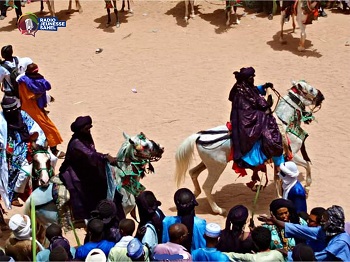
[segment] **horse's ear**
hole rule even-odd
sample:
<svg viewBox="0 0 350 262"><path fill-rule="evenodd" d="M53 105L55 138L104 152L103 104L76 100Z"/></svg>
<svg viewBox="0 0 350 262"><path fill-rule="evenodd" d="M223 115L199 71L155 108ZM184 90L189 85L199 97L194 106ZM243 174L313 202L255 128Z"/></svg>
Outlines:
<svg viewBox="0 0 350 262"><path fill-rule="evenodd" d="M30 140L31 142L35 142L38 138L39 136L38 132L34 132L34 133L30 135Z"/></svg>
<svg viewBox="0 0 350 262"><path fill-rule="evenodd" d="M128 135L124 132L123 131L123 135L126 140L131 138L130 137L129 135Z"/></svg>

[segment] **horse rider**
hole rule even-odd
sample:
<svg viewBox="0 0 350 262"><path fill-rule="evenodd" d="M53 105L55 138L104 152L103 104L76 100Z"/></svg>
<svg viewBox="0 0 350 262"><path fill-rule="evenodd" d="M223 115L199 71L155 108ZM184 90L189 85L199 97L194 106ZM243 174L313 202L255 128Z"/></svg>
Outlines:
<svg viewBox="0 0 350 262"><path fill-rule="evenodd" d="M270 95L267 102L263 96L266 95L266 89L273 87L273 83L265 83L264 85L254 86L255 71L253 67L247 67L234 72L236 82L232 88L229 95L229 99L232 103L231 115L233 152L234 161L240 168L252 168L261 165L268 159L272 158L277 166L284 162L282 141L282 137L275 119L270 108L272 104L272 98Z"/></svg>
<svg viewBox="0 0 350 262"><path fill-rule="evenodd" d="M1 114L0 146L3 153L0 162L0 169L2 174L2 180L8 179L8 188L4 199L7 207L11 209L11 204L15 206L24 206L18 201L19 194L24 193L27 184L30 178L28 174L32 174L32 163L28 161L29 151L29 147L28 143L32 141L33 137L31 135L37 133L38 135L35 142L39 145L44 146L46 139L45 134L39 126L25 111L21 110L19 100L13 97L4 97L1 103L3 111ZM22 199L25 200L25 196L22 194ZM7 176L3 174L8 174L8 178Z"/></svg>
<svg viewBox="0 0 350 262"><path fill-rule="evenodd" d="M48 114L45 109L49 101L48 102L46 91L51 90L51 84L39 73L39 69L37 65L28 61L29 64L23 63L24 59L21 60L20 66L25 73L17 78L17 82L19 83L19 95L21 103L22 109L26 111L40 126L43 130L47 138L48 144L52 153L57 157L61 159L65 157L65 153L57 149L57 145L62 143L63 140L58 130L54 124L48 116Z"/></svg>

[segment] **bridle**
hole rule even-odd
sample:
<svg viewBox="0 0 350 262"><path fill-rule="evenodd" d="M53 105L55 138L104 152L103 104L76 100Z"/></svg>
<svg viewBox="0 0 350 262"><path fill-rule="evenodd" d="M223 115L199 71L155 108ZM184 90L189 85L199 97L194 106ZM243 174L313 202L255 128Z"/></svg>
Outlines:
<svg viewBox="0 0 350 262"><path fill-rule="evenodd" d="M35 165L33 165L33 169L35 176L33 174L32 177L34 180L38 180L39 179L42 172L45 171L48 173L49 177L50 179L54 173L54 170L52 166L50 164L49 168L45 167L46 168L38 168L40 169L35 168ZM35 150L32 152L32 156L35 156L36 154L43 153L49 156L49 160L50 158L50 152L49 154L48 150L38 149L40 150Z"/></svg>

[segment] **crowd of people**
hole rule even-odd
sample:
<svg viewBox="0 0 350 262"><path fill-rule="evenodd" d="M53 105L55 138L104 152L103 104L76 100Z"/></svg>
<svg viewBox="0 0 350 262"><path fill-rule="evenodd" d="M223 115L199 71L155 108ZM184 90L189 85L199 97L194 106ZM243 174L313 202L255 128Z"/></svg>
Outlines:
<svg viewBox="0 0 350 262"><path fill-rule="evenodd" d="M127 218L116 218L116 204L110 200L102 200L92 213L87 223L86 236L82 245L73 247L63 235L61 226L52 223L46 230L45 235L48 243L45 247L37 241L36 261L282 261L350 261L350 235L345 230L345 220L343 207L334 205L328 208L319 207L313 208L309 214L302 212L297 213L292 201L281 198L273 200L270 205L271 216L262 215L257 218L263 222L259 226L249 223L249 230L243 230L249 220L249 211L244 205L237 205L232 207L226 219L225 229L221 229L217 223L211 223L195 215L195 208L198 204L193 193L187 188L181 188L174 193L174 202L177 212L177 216L166 216L160 208L161 203L151 191L144 191L137 197L139 221L140 226L136 227L135 219ZM31 223L30 218L16 213L9 219L9 227L12 233L1 252L0 259L4 261L32 261Z"/></svg>
<svg viewBox="0 0 350 262"><path fill-rule="evenodd" d="M1 182L0 189L1 196L7 208L24 205L18 199L25 200L28 196L27 188L30 184L31 163L29 159L32 142L47 148L53 159L64 158L58 176L70 193L74 219L86 226L86 235L82 246L73 247L63 235L61 225L51 224L46 230L45 241L36 240L36 261L218 261L350 261L350 237L345 228L344 210L339 206L325 207L315 207L308 213L305 190L298 180L299 171L295 163L290 161L283 150L283 137L271 111L271 99L265 100L266 89L274 87L270 82L258 86L254 85L255 70L251 66L234 72L236 82L230 92L229 99L232 103L231 117L233 149L233 159L238 169L254 168L263 164L271 157L278 169L278 174L282 181L283 197L272 201L270 205L271 216L260 216L261 225L255 226L249 216L249 210L243 205L237 205L231 208L226 219L225 228L197 216L194 209L198 206L194 193L189 188L181 188L174 193L174 202L177 212L177 216L168 216L160 209L161 203L152 191L144 191L136 196L136 202L138 217L127 218L121 204L121 197L117 191L113 200L107 200L106 163L116 164L117 159L108 154L97 152L91 135L92 121L91 116L78 116L70 127L73 134L64 153L56 147L63 142L59 132L48 116L47 104L53 99L46 93L51 89L51 85L39 72L39 67L29 58L20 58L13 55L13 49L10 44L1 48L0 82L4 94L1 104L3 111L0 115ZM29 261L33 260L32 221L27 215L15 214L10 219L8 223L0 216L0 225L3 230L11 230L11 235L0 254L1 260L8 261ZM249 230L243 230L250 218Z"/></svg>

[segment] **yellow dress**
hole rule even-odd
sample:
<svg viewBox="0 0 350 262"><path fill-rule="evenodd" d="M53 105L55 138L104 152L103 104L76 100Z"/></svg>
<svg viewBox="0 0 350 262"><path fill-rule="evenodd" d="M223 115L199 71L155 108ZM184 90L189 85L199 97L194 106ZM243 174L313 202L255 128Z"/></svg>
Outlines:
<svg viewBox="0 0 350 262"><path fill-rule="evenodd" d="M36 98L34 93L29 90L24 82L20 82L19 85L19 93L21 104L21 109L25 111L34 119L44 132L50 147L54 147L63 142L62 138L58 130L47 114L44 110L39 108L37 104Z"/></svg>

